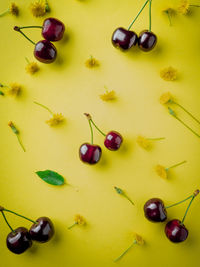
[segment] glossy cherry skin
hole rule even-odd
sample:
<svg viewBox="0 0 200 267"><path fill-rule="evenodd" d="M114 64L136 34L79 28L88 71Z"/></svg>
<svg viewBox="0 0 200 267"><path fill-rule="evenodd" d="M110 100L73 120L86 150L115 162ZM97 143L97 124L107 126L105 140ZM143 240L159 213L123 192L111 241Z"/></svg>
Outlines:
<svg viewBox="0 0 200 267"><path fill-rule="evenodd" d="M106 136L104 142L105 147L112 151L115 151L119 149L123 141L123 138L122 137L118 132L114 131L110 131Z"/></svg>
<svg viewBox="0 0 200 267"><path fill-rule="evenodd" d="M112 36L112 43L115 47L119 48L124 51L125 51L131 48L131 47L136 45L138 40L138 37L136 33L132 31L127 30L121 27L115 30Z"/></svg>
<svg viewBox="0 0 200 267"><path fill-rule="evenodd" d="M150 32L146 30L142 32L141 32L138 39L138 45L140 49L146 52L151 51L155 46L157 42L157 36L152 32Z"/></svg>
<svg viewBox="0 0 200 267"><path fill-rule="evenodd" d="M47 40L42 40L37 43L36 43L34 51L34 55L36 59L43 63L50 63L54 62L57 56L57 52L56 48L52 43Z"/></svg>
<svg viewBox="0 0 200 267"><path fill-rule="evenodd" d="M182 242L186 240L188 236L188 231L184 225L182 223L181 225L181 221L177 219L175 219L168 222L165 227L165 233L167 237L170 241L174 243L178 243Z"/></svg>
<svg viewBox="0 0 200 267"><path fill-rule="evenodd" d="M82 162L90 164L92 165L98 163L101 157L102 152L101 147L97 145L93 145L88 143L85 143L81 145L79 151L79 156Z"/></svg>
<svg viewBox="0 0 200 267"><path fill-rule="evenodd" d="M65 27L63 23L59 20L54 18L48 18L44 20L42 31L43 38L49 41L58 41L62 39L65 31Z"/></svg>
<svg viewBox="0 0 200 267"><path fill-rule="evenodd" d="M53 237L55 232L54 230L54 226L51 220L47 217L41 217L36 220L37 223L32 225L29 231L30 235L32 240L43 243L47 242Z"/></svg>
<svg viewBox="0 0 200 267"><path fill-rule="evenodd" d="M152 198L145 203L144 208L144 212L145 216L149 221L154 222L162 222L166 220L167 218L167 213L162 200L158 198Z"/></svg>
<svg viewBox="0 0 200 267"><path fill-rule="evenodd" d="M23 227L20 227L15 230L13 231L15 232L10 232L7 237L7 241L6 239L8 249L12 252L16 254L21 254L31 247L32 246L32 242L28 229L27 229Z"/></svg>

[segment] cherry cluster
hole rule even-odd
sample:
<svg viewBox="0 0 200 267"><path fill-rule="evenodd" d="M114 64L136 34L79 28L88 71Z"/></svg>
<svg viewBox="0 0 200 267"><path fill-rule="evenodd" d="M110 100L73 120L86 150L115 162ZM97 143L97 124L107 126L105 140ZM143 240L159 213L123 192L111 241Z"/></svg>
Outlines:
<svg viewBox="0 0 200 267"><path fill-rule="evenodd" d="M149 221L154 222L163 222L167 220L167 209L173 207L182 203L190 199L190 201L188 205L185 213L182 220L176 219L175 219L168 221L165 227L165 233L167 237L170 241L174 243L178 243L182 242L186 240L188 236L188 229L185 227L184 222L189 209L195 197L199 194L200 190L196 190L192 195L181 201L176 203L169 206L165 206L163 201L161 199L157 198L153 198L147 201L144 206L144 212L145 216Z"/></svg>
<svg viewBox="0 0 200 267"><path fill-rule="evenodd" d="M54 230L54 226L51 220L47 217L41 217L34 221L24 216L10 210L0 207L0 211L2 214L5 221L11 230L11 231L7 236L6 242L7 244L7 248L12 252L16 254L22 254L32 246L32 241L35 241L41 243L45 243L49 241L53 236L55 232ZM6 211L15 215L21 217L33 223L29 230L27 228L23 227L19 227L15 229L12 228L7 219L5 215Z"/></svg>
<svg viewBox="0 0 200 267"><path fill-rule="evenodd" d="M106 134L101 131L97 126L92 119L92 118L89 113L84 113L84 114L87 118L90 126L91 134L91 143L85 143L80 146L79 151L79 156L82 162L90 164L92 165L97 163L100 159L102 154L102 150L100 146L98 145L94 145L93 142L93 130L92 125L105 137L104 144L106 148L112 151L115 151L119 149L123 141L123 139L121 135L118 132L114 131L110 131L110 132Z"/></svg>
<svg viewBox="0 0 200 267"><path fill-rule="evenodd" d="M15 25L14 30L19 32L27 39L33 44L35 45L34 51L34 55L36 59L43 63L50 63L54 62L57 56L57 50L55 46L51 43L58 41L62 39L65 31L65 27L63 23L59 20L55 18L48 18L44 20L43 25L44 26L28 26L20 27L16 26ZM22 29L26 29L29 28L41 28L42 30L42 35L44 38L44 40L42 40L36 43L34 42L29 38L22 32Z"/></svg>

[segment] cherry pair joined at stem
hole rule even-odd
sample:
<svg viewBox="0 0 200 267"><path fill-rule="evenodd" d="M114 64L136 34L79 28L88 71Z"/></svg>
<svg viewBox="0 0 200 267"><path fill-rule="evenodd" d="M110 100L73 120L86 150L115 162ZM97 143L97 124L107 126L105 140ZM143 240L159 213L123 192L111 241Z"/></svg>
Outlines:
<svg viewBox="0 0 200 267"><path fill-rule="evenodd" d="M26 251L26 250L32 246L32 241L36 241L42 243L48 242L53 236L55 231L54 232L54 227L52 221L47 217L41 217L39 218L35 221L28 218L24 216L10 210L0 207L0 212L1 212L4 219L11 231L7 236L7 240L6 241L8 249L12 252L16 254L21 254ZM23 227L19 227L14 230L9 223L7 219L5 214L6 212L11 213L33 223L33 224L29 230L27 228Z"/></svg>
<svg viewBox="0 0 200 267"><path fill-rule="evenodd" d="M92 164L96 164L100 160L102 152L101 147L93 144L93 130L92 126L94 126L105 138L104 143L105 147L112 151L115 151L119 149L123 141L123 139L121 135L117 132L115 131L111 131L107 134L103 133L97 126L92 119L89 113L84 113L88 120L91 132L91 143L86 143L82 144L79 150L79 155L81 160L86 163Z"/></svg>
<svg viewBox="0 0 200 267"><path fill-rule="evenodd" d="M53 42L58 41L62 39L65 31L65 27L63 23L57 19L53 18L48 18L44 20L43 26L28 26L20 27L16 26L15 25L14 30L19 32L27 39L33 44L35 45L34 54L35 58L41 62L44 63L50 63L54 62L57 56L57 52L56 47L50 42ZM38 28L42 29L42 34L45 40L42 40L36 43L34 42L22 32L22 29L26 29L29 28Z"/></svg>
<svg viewBox="0 0 200 267"><path fill-rule="evenodd" d="M115 47L119 47L121 50L125 51L138 44L139 48L143 51L147 52L153 49L155 46L157 42L157 38L155 34L151 31L151 6L152 0L147 0L142 7L137 15L126 30L122 27L120 27L115 30L112 36L112 42ZM147 4L148 2L149 4L149 30L145 30L140 33L139 38L137 35L134 31L130 31L131 28Z"/></svg>
<svg viewBox="0 0 200 267"><path fill-rule="evenodd" d="M188 200L190 200L182 220L174 219L168 222L165 227L165 233L168 239L174 243L178 243L186 240L188 236L188 231L184 224L185 219L189 209L193 201L200 191L196 190L194 193L185 199L179 202L169 206L165 206L163 201L161 199L157 198L153 198L147 201L144 206L144 212L145 216L149 221L154 222L164 222L167 218L167 209L173 207L182 203Z"/></svg>

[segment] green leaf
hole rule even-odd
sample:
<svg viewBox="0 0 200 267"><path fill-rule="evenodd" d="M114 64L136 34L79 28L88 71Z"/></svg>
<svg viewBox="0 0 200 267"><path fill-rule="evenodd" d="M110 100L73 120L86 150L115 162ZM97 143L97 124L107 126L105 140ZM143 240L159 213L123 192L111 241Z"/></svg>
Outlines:
<svg viewBox="0 0 200 267"><path fill-rule="evenodd" d="M49 170L44 170L46 171L37 171L36 174L44 181L49 184L58 186L59 185L63 185L64 183L64 178L59 174L53 171Z"/></svg>

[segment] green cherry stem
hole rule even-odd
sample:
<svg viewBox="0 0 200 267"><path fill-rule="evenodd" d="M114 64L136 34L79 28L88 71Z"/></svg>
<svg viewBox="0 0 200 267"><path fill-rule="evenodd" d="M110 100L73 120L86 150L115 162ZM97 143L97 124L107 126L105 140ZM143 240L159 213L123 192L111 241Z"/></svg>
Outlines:
<svg viewBox="0 0 200 267"><path fill-rule="evenodd" d="M170 169L177 167L187 162L188 161L183 161L181 162L166 168L167 171Z"/></svg>
<svg viewBox="0 0 200 267"><path fill-rule="evenodd" d="M118 257L113 261L116 262L120 260L136 243L137 245L137 241L135 239L132 244Z"/></svg>
<svg viewBox="0 0 200 267"><path fill-rule="evenodd" d="M53 112L46 106L35 101L32 102L35 102L33 103L42 107L51 113L52 116L53 114Z"/></svg>
<svg viewBox="0 0 200 267"><path fill-rule="evenodd" d="M68 227L69 230L78 224L77 223L76 221L75 223Z"/></svg>
<svg viewBox="0 0 200 267"><path fill-rule="evenodd" d="M149 32L151 32L151 23L152 21L151 16L151 12L152 0L149 0Z"/></svg>
<svg viewBox="0 0 200 267"><path fill-rule="evenodd" d="M135 22L145 7L150 0L147 0L142 7L134 19L131 23L128 28L128 30L130 30L132 26Z"/></svg>
<svg viewBox="0 0 200 267"><path fill-rule="evenodd" d="M35 224L37 224L37 222L26 217L17 213L7 209L3 209L4 212L8 212L13 214L19 217L24 218L24 219L29 221Z"/></svg>
<svg viewBox="0 0 200 267"><path fill-rule="evenodd" d="M192 198L194 196L192 195L183 200L171 205L165 207L165 209L167 209L178 205Z"/></svg>
<svg viewBox="0 0 200 267"><path fill-rule="evenodd" d="M42 29L44 27L42 26L22 26L24 27L20 27L16 28L19 29L16 31L18 31L22 29L36 28L38 28Z"/></svg>
<svg viewBox="0 0 200 267"><path fill-rule="evenodd" d="M190 207L192 203L195 198L199 193L200 191L197 189L194 193L190 202L189 203L183 218L181 222L183 225L184 222Z"/></svg>
<svg viewBox="0 0 200 267"><path fill-rule="evenodd" d="M106 134L99 129L92 119L91 115L87 113L84 113L84 114L87 118L89 122L91 122L96 129L104 136L106 136Z"/></svg>
<svg viewBox="0 0 200 267"><path fill-rule="evenodd" d="M189 116L195 120L199 125L200 123L200 121L195 117L186 109L181 105L174 101L171 102L176 105L186 112Z"/></svg>
<svg viewBox="0 0 200 267"><path fill-rule="evenodd" d="M20 27L16 26L13 28L13 29L18 32L20 33L28 40L34 45L36 45L36 43L32 41L28 36L27 38L27 34L26 36L21 30Z"/></svg>
<svg viewBox="0 0 200 267"><path fill-rule="evenodd" d="M87 117L89 123L91 134L91 144L93 144L94 137L92 125L91 121L91 117L90 114L86 113L83 114Z"/></svg>
<svg viewBox="0 0 200 267"><path fill-rule="evenodd" d="M2 215L6 223L12 232L15 232L9 223L2 209L1 211Z"/></svg>

